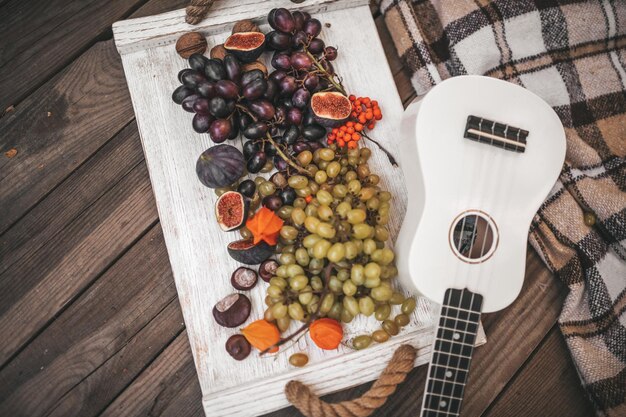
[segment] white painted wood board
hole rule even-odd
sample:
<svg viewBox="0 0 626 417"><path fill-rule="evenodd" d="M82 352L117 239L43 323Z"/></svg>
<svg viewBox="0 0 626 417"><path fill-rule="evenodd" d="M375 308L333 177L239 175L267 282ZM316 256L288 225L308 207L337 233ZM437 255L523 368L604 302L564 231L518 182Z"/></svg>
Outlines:
<svg viewBox="0 0 626 417"><path fill-rule="evenodd" d="M248 416L262 414L288 406L283 389L288 380L296 379L311 385L317 393L323 394L351 387L377 378L396 348L407 342L419 349L416 365L426 363L429 359L437 306L420 297L410 325L387 343L356 352L342 346L336 351L323 351L312 345L307 336L279 354L260 358L255 352L242 362L235 361L223 350L226 339L238 330L221 328L214 322L211 311L217 301L233 291L229 281L230 273L240 265L227 255L226 244L240 237L237 232L225 233L219 229L214 216L215 193L197 181L195 166L199 154L212 145L208 134L200 135L193 131L191 124L192 115L171 101L171 93L178 85L176 74L188 64L175 53L174 43L181 34L191 30L200 31L207 36L209 48L224 41L229 34L233 23L244 18L254 19L266 33L269 29L264 16L273 7L307 10L331 27L324 27L321 38L327 43L339 47L339 58L333 63L348 91L378 99L385 117L372 133L396 156L402 151L395 145L403 109L366 0L311 0L297 5L288 0L225 0L216 2L207 19L197 26L186 25L183 10L148 17L117 22L113 27L116 45L120 53L131 96L180 302L203 395L203 405L207 416ZM385 155L372 146L371 170L381 176L381 185L394 194L389 226L394 240L406 211L406 193L402 171L390 165ZM266 284L261 282L249 295L254 306L249 321L262 317ZM358 318L345 328L347 337L378 328L374 319ZM300 351L308 352L310 364L300 369L288 365L289 355ZM229 143L240 147L240 140Z"/></svg>

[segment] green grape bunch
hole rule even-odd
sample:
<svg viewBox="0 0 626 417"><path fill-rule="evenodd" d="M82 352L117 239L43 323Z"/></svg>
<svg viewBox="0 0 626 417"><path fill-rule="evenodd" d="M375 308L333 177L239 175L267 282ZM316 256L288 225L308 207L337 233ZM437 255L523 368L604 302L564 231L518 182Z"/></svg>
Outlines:
<svg viewBox="0 0 626 417"><path fill-rule="evenodd" d="M296 197L291 205L283 205L276 212L285 222L281 230L277 250L278 267L267 289L265 319L276 323L280 330L285 332L292 320L306 322L312 317L327 317L349 323L358 315L373 316L383 324L381 331L391 337L408 323L409 316L415 307L415 301L394 290L392 283L398 272L394 264L394 252L385 245L390 235L387 226L392 195L379 187L380 177L370 172L368 162L372 150L365 148L347 150L331 145L314 151L306 150L296 156L297 162L308 172L308 176L297 173L288 177L288 186L295 190ZM389 319L392 305L401 305L401 313L393 320ZM379 332L373 340L379 342L388 340ZM362 337L355 346L364 345Z"/></svg>

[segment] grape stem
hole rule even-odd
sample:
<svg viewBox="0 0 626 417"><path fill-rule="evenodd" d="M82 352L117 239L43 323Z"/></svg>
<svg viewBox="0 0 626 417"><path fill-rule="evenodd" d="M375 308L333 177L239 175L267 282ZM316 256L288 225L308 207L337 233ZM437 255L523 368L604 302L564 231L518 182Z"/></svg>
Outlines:
<svg viewBox="0 0 626 417"><path fill-rule="evenodd" d="M334 263L330 262L324 269L324 274L325 284L323 290L320 295L320 303L319 303L316 311L310 315L309 319L299 328L294 332L288 336L280 339L277 343L271 346L260 352L259 356L261 356L273 349L281 346L295 338L299 334L308 330L312 322L318 318L321 305L321 301L324 297L328 291L328 285L330 278L331 273L334 267L335 267Z"/></svg>
<svg viewBox="0 0 626 417"><path fill-rule="evenodd" d="M334 76L324 69L319 60L312 54L308 50L305 45L304 50L306 53L312 60L314 64L318 70L341 94L348 96L344 88L341 83L336 81Z"/></svg>
<svg viewBox="0 0 626 417"><path fill-rule="evenodd" d="M308 177L311 177L310 173L306 170L295 163L290 157L285 154L271 136L272 135L267 131L266 136L267 140L274 146L279 156L298 172Z"/></svg>
<svg viewBox="0 0 626 417"><path fill-rule="evenodd" d="M360 132L363 137L364 137L368 140L374 143L386 154L388 158L390 163L395 167L398 167L399 165L393 155L382 145L377 141L372 138L364 131L364 130Z"/></svg>
<svg viewBox="0 0 626 417"><path fill-rule="evenodd" d="M259 119L244 106L239 104L236 104L236 108L247 114L252 118L254 122L257 122L258 120Z"/></svg>

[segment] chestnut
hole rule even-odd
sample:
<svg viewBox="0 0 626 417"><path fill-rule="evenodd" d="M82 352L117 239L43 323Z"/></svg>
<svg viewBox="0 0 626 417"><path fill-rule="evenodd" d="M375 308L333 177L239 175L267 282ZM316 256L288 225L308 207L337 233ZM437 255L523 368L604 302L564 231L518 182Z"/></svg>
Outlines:
<svg viewBox="0 0 626 417"><path fill-rule="evenodd" d="M231 276L231 283L234 288L238 290L245 291L252 289L256 285L258 278L257 273L253 270L249 268L243 266L236 269Z"/></svg>
<svg viewBox="0 0 626 417"><path fill-rule="evenodd" d="M244 323L250 315L251 309L251 301L244 294L234 293L225 297L216 304L213 309L213 315L217 323L222 326L232 328L236 327Z"/></svg>
<svg viewBox="0 0 626 417"><path fill-rule="evenodd" d="M240 361L248 357L251 351L251 346L247 339L243 335L239 334L232 335L226 342L225 348L228 353L232 357L236 360Z"/></svg>
<svg viewBox="0 0 626 417"><path fill-rule="evenodd" d="M265 282L269 282L272 277L275 276L276 271L279 266L278 262L272 259L268 259L261 263L259 267L259 274Z"/></svg>

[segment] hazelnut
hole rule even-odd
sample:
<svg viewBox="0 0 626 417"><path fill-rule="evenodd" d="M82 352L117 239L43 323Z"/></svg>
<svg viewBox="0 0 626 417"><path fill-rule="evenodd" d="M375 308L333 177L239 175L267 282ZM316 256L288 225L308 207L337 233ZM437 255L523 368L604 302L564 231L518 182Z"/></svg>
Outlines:
<svg viewBox="0 0 626 417"><path fill-rule="evenodd" d="M259 274L265 282L269 282L271 278L275 275L276 271L279 266L278 262L272 259L270 259L261 263L259 267Z"/></svg>
<svg viewBox="0 0 626 417"><path fill-rule="evenodd" d="M245 291L252 289L256 285L258 278L257 273L253 270L249 268L243 266L236 269L231 276L231 283L234 288L238 290Z"/></svg>
<svg viewBox="0 0 626 417"><path fill-rule="evenodd" d="M225 344L225 348L228 353L236 360L240 361L246 358L250 354L251 350L251 345L244 336L240 334L237 334L230 337Z"/></svg>
<svg viewBox="0 0 626 417"><path fill-rule="evenodd" d="M267 67L261 62L259 61L253 61L253 62L245 64L242 67L242 72L250 71L254 69L258 69L261 70L266 76L268 73Z"/></svg>
<svg viewBox="0 0 626 417"><path fill-rule="evenodd" d="M234 293L225 297L216 304L213 309L213 315L217 323L222 326L232 328L236 327L244 323L250 315L251 309L251 302L244 294Z"/></svg>
<svg viewBox="0 0 626 417"><path fill-rule="evenodd" d="M223 60L227 52L226 51L222 43L218 45L215 45L210 51L210 57L213 59L218 59Z"/></svg>
<svg viewBox="0 0 626 417"><path fill-rule="evenodd" d="M176 45L176 50L181 57L186 59L195 53L203 54L207 48L207 42L204 36L197 32L190 32L185 34L184 34L177 40Z"/></svg>
<svg viewBox="0 0 626 417"><path fill-rule="evenodd" d="M233 27L232 31L233 35L234 33L243 32L261 32L260 28L253 22L250 20L245 19L245 20L238 21Z"/></svg>

